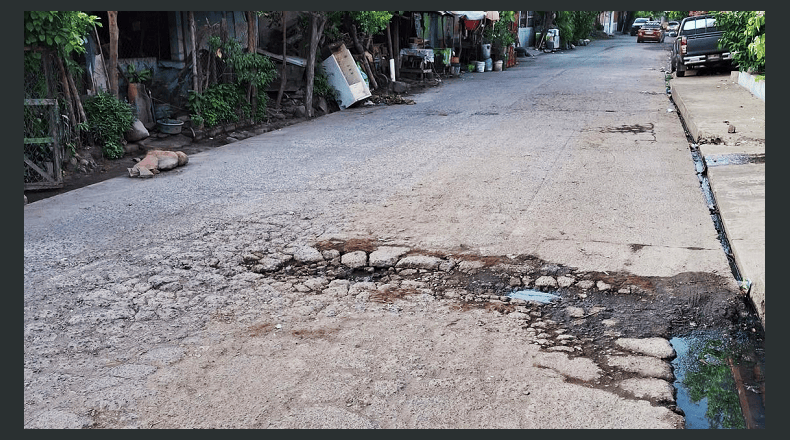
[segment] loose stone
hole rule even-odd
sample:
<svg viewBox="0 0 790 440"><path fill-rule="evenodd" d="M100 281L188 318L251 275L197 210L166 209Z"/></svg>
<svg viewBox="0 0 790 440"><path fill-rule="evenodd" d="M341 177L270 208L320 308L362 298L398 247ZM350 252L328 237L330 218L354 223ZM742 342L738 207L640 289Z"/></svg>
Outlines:
<svg viewBox="0 0 790 440"><path fill-rule="evenodd" d="M621 338L616 340L615 343L619 346L627 350L638 353L663 359L674 358L676 354L675 350L671 345L668 340L658 337L651 338Z"/></svg>
<svg viewBox="0 0 790 440"><path fill-rule="evenodd" d="M367 265L367 254L363 251L356 251L344 254L341 258L341 263L346 266L353 269L363 267Z"/></svg>
<svg viewBox="0 0 790 440"><path fill-rule="evenodd" d="M380 247L376 250L370 253L369 260L370 266L381 268L390 267L395 265L400 257L409 251L409 248L405 247Z"/></svg>
<svg viewBox="0 0 790 440"><path fill-rule="evenodd" d="M599 291L605 291L610 290L612 286L600 280L598 282L597 280L596 287L597 287Z"/></svg>
<svg viewBox="0 0 790 440"><path fill-rule="evenodd" d="M535 282L535 288L553 288L557 287L557 281L551 276L540 276Z"/></svg>

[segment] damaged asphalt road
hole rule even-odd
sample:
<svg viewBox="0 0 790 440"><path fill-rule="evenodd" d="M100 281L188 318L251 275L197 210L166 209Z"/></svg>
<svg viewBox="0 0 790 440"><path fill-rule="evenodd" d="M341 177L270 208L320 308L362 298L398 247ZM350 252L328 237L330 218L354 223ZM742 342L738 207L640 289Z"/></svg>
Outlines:
<svg viewBox="0 0 790 440"><path fill-rule="evenodd" d="M190 156L188 165L145 180L117 178L24 206L24 425L28 428L220 428L224 427L273 428L683 428L683 415L674 407L668 338L696 327L727 330L745 311L708 214L678 116L666 112L662 67L665 54L617 37L563 53L533 57L504 72L469 74L414 97L415 105L363 107L336 113ZM506 297L521 288L537 288L559 294L557 302L535 305Z"/></svg>

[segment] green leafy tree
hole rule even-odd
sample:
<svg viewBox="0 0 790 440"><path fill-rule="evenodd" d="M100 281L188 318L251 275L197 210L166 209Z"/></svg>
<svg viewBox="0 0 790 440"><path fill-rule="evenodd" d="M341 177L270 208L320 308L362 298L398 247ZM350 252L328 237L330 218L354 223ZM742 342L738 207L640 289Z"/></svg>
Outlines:
<svg viewBox="0 0 790 440"><path fill-rule="evenodd" d="M765 11L718 11L712 13L716 18L716 27L724 33L720 41L720 45L730 50L733 54L733 61L744 71L765 72Z"/></svg>
<svg viewBox="0 0 790 440"><path fill-rule="evenodd" d="M666 15L668 20L679 21L688 16L689 16L689 11L666 11Z"/></svg>
<svg viewBox="0 0 790 440"><path fill-rule="evenodd" d="M601 11L556 11L555 24L560 31L560 41L574 42L580 39L587 38L595 27L595 20Z"/></svg>
<svg viewBox="0 0 790 440"><path fill-rule="evenodd" d="M500 19L493 24L493 26L489 27L484 30L484 39L499 47L506 47L515 42L516 38L511 30L511 26L515 19L515 11L498 11Z"/></svg>
<svg viewBox="0 0 790 440"><path fill-rule="evenodd" d="M59 50L61 55L67 56L74 52L83 54L86 50L84 46L85 38L94 25L101 26L98 17L78 11L24 11L24 42L28 47L40 46Z"/></svg>

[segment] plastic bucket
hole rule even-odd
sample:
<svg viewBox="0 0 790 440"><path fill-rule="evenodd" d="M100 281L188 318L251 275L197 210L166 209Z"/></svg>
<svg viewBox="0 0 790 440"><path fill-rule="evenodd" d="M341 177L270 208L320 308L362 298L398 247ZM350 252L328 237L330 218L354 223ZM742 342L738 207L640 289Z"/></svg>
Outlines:
<svg viewBox="0 0 790 440"><path fill-rule="evenodd" d="M493 70L493 60L490 58L489 58L485 60L485 71L489 71L489 72Z"/></svg>
<svg viewBox="0 0 790 440"><path fill-rule="evenodd" d="M485 59L490 58L491 54L491 44L481 44L481 58Z"/></svg>
<svg viewBox="0 0 790 440"><path fill-rule="evenodd" d="M460 74L460 68L461 70L460 64L454 64L452 65L451 66L451 74L454 76L459 76Z"/></svg>
<svg viewBox="0 0 790 440"><path fill-rule="evenodd" d="M485 70L485 62L476 62L476 71L479 72L484 72Z"/></svg>
<svg viewBox="0 0 790 440"><path fill-rule="evenodd" d="M494 62L493 70L496 71L502 71L503 61L501 60L497 60L499 61Z"/></svg>

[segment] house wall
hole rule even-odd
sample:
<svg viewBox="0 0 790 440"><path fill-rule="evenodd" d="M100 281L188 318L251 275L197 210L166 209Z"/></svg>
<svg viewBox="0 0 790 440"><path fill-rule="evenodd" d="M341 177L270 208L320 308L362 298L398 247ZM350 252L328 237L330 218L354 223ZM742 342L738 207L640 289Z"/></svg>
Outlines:
<svg viewBox="0 0 790 440"><path fill-rule="evenodd" d="M517 33L519 46L524 47L530 47L535 45L535 35L536 31L532 23L528 18L530 13L535 14L531 11L517 11L517 20L518 26Z"/></svg>

